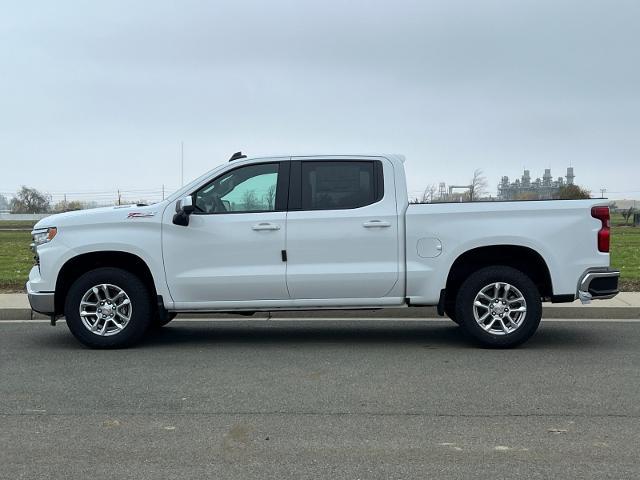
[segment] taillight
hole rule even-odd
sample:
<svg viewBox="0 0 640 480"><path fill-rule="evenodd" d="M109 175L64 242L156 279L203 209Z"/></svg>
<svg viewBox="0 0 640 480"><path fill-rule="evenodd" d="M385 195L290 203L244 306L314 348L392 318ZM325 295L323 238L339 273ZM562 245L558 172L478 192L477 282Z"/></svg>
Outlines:
<svg viewBox="0 0 640 480"><path fill-rule="evenodd" d="M598 250L607 254L610 250L610 211L608 206L597 206L592 208L591 215L602 222L602 226L598 233L597 239L598 241Z"/></svg>

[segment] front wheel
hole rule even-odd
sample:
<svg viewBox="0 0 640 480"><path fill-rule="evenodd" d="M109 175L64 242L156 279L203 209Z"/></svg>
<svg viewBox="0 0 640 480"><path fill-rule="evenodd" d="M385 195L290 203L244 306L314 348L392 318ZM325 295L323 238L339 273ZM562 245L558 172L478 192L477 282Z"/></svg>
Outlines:
<svg viewBox="0 0 640 480"><path fill-rule="evenodd" d="M456 316L466 333L484 346L495 347L514 347L524 342L534 334L540 323L542 312L541 298L536 286L530 278L519 270L505 266L496 266L481 269L469 276L462 285L457 296Z"/></svg>
<svg viewBox="0 0 640 480"><path fill-rule="evenodd" d="M116 268L98 268L84 274L75 281L68 292L65 303L65 314L67 325L71 332L81 343L92 348L120 348L129 346L140 340L149 326L151 320L152 306L151 297L146 286L138 277L127 271Z"/></svg>

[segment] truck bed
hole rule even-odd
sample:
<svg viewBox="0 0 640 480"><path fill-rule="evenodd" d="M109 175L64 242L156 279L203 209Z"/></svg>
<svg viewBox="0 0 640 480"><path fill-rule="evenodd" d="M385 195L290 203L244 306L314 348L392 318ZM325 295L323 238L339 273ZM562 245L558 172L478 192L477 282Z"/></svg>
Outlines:
<svg viewBox="0 0 640 480"><path fill-rule="evenodd" d="M575 295L577 288L576 280L589 268L609 266L609 255L598 251L596 239L601 222L591 216L591 207L599 205L606 205L606 201L599 199L585 200L558 200L544 201L543 209L540 201L479 202L455 203L410 204L406 211L406 244L407 296L416 304L432 304L437 303L441 288L445 284L450 267L460 255L467 251L489 245L509 245L526 247L538 253L544 260L553 279L553 295Z"/></svg>

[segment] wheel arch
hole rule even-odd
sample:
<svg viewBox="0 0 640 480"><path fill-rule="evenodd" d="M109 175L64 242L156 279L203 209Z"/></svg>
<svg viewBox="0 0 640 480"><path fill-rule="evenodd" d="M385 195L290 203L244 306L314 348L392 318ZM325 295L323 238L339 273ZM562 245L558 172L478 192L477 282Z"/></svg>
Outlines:
<svg viewBox="0 0 640 480"><path fill-rule="evenodd" d="M445 287L445 301L454 300L459 289L463 282L468 276L484 267L501 265L513 267L530 277L537 287L542 298L551 298L553 294L553 286L549 267L541 254L529 247L518 245L493 245L478 247L468 250L458 256L450 268Z"/></svg>
<svg viewBox="0 0 640 480"><path fill-rule="evenodd" d="M139 256L129 252L112 250L114 251L97 251L84 253L76 256L66 261L59 271L56 282L54 301L56 314L62 314L64 310L64 305L66 296L69 289L75 280L85 273L100 267L110 267L119 268L135 275L142 281L149 290L155 300L156 296L156 288L153 276L147 263Z"/></svg>

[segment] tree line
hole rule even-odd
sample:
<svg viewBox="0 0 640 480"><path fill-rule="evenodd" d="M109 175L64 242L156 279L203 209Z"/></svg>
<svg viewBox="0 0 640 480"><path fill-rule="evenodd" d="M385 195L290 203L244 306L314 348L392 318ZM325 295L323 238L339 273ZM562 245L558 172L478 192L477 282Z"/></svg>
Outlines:
<svg viewBox="0 0 640 480"><path fill-rule="evenodd" d="M0 211L8 211L15 214L32 214L55 213L85 209L95 207L94 202L81 202L76 200L72 201L62 200L52 205L52 199L49 194L41 192L33 187L22 186L10 201L4 195L0 194Z"/></svg>

